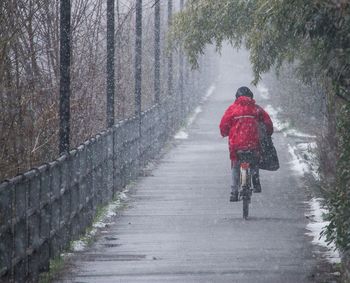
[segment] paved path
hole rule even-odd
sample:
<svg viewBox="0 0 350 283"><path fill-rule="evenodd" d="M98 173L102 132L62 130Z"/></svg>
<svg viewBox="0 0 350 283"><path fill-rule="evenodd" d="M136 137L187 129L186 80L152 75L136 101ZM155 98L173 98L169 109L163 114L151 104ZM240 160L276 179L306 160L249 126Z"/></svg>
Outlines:
<svg viewBox="0 0 350 283"><path fill-rule="evenodd" d="M230 173L226 140L219 137L218 124L223 112L232 99L234 90L250 81L251 78L242 64L234 71L225 69L214 93L202 107L202 111L188 131L189 139L177 141L175 146L168 151L153 171L151 176L142 178L135 187L130 195L129 208L125 210L91 248L76 257L71 273L67 274L60 282L253 282L314 282L312 276L317 263L313 255L313 248L309 238L305 236L307 220L304 215L307 208L305 202L306 196L297 177L291 172L285 138L280 134L275 134L274 139L279 153L281 168L278 172L262 172L261 176L263 189L263 194L253 194L250 221L242 220L242 203L229 203ZM232 67L228 64L225 68Z"/></svg>

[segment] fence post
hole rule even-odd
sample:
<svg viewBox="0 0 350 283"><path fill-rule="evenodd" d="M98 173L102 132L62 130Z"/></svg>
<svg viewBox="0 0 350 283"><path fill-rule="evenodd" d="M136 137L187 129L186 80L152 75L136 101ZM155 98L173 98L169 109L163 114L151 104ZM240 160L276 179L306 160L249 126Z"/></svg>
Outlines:
<svg viewBox="0 0 350 283"><path fill-rule="evenodd" d="M69 150L70 128L70 61L71 43L70 45L71 33L70 21L71 15L71 5L70 0L61 0L60 3L60 109L60 124L59 135L60 139L59 146L59 152L61 153L65 152Z"/></svg>
<svg viewBox="0 0 350 283"><path fill-rule="evenodd" d="M135 114L139 119L141 115L141 100L142 78L142 0L136 0L136 27L135 50Z"/></svg>
<svg viewBox="0 0 350 283"><path fill-rule="evenodd" d="M170 95L170 97L173 93L173 53L171 49L169 50L168 59L168 95ZM172 0L168 0L168 30L171 26L172 24Z"/></svg>
<svg viewBox="0 0 350 283"><path fill-rule="evenodd" d="M107 127L111 128L114 124L114 108L115 86L115 67L114 63L115 59L115 14L114 10L115 6L114 4L114 0L107 0L107 64L106 68L107 72L107 111L106 115L107 123Z"/></svg>
<svg viewBox="0 0 350 283"><path fill-rule="evenodd" d="M136 27L135 50L135 115L138 120L138 131L139 137L138 154L140 158L140 154L141 155L140 151L141 137L141 129L142 107L142 102L141 98L142 92L142 0L136 0Z"/></svg>
<svg viewBox="0 0 350 283"><path fill-rule="evenodd" d="M155 103L159 103L160 99L160 2L159 0L155 0L155 11L154 26L155 24L154 30L155 34L154 36L155 40L154 45L154 75L154 83L155 99Z"/></svg>
<svg viewBox="0 0 350 283"><path fill-rule="evenodd" d="M179 83L180 99L180 103L181 111L180 109L181 120L183 119L185 115L184 112L184 57L182 48L180 48L179 55L179 65L180 71L179 78L180 82ZM184 0L180 0L180 11L182 11L184 6Z"/></svg>

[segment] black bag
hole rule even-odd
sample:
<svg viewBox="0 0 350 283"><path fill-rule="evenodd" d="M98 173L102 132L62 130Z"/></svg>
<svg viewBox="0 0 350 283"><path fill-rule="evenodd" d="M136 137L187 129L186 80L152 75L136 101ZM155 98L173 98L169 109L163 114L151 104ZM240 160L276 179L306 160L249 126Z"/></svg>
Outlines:
<svg viewBox="0 0 350 283"><path fill-rule="evenodd" d="M279 162L277 152L274 145L273 144L271 136L267 135L266 132L265 125L261 124L263 125L260 125L260 135L261 153L261 157L259 163L259 169L271 171L275 171L279 169Z"/></svg>

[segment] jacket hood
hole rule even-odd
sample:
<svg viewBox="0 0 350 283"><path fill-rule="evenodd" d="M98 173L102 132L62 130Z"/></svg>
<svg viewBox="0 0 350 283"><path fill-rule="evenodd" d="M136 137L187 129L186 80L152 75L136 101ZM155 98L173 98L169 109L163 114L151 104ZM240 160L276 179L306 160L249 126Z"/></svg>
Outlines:
<svg viewBox="0 0 350 283"><path fill-rule="evenodd" d="M235 104L244 105L255 105L255 100L252 98L246 96L242 96L240 97L235 100Z"/></svg>

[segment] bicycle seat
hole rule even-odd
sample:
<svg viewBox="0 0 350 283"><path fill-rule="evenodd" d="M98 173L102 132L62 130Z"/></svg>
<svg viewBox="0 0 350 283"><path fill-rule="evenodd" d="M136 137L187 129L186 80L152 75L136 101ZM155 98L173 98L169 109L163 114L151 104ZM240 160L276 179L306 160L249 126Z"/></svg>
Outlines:
<svg viewBox="0 0 350 283"><path fill-rule="evenodd" d="M236 153L239 161L241 162L245 162L252 163L256 162L256 155L254 151L248 150L238 150Z"/></svg>

